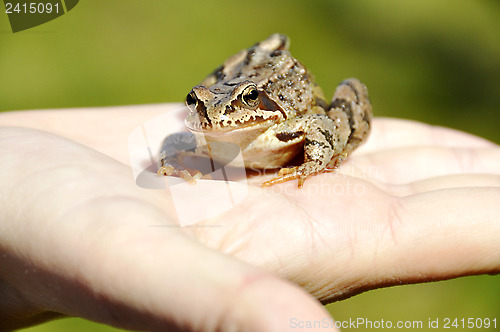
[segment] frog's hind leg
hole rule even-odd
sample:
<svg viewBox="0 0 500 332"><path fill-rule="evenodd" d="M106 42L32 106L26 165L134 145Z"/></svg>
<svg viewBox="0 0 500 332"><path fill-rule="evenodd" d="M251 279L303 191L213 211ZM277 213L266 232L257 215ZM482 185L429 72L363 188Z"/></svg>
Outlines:
<svg viewBox="0 0 500 332"><path fill-rule="evenodd" d="M366 139L369 134L372 117L372 109L367 89L365 85L355 78L349 78L340 83L335 92L330 108L327 113L332 119L347 119L350 129L350 133L345 147L341 155L334 159L329 167L333 168L337 168L347 156L351 153Z"/></svg>

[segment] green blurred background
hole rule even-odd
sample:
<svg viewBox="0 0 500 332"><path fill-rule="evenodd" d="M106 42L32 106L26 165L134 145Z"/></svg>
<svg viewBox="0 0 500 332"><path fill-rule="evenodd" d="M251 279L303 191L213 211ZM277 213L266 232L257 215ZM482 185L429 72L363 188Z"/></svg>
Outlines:
<svg viewBox="0 0 500 332"><path fill-rule="evenodd" d="M368 86L376 116L407 118L466 131L500 143L500 2L496 0L436 0L270 1L236 1L82 0L73 10L55 20L23 32L12 34L6 13L0 13L0 111L176 102L181 102L189 90L229 56L276 32L287 34L292 40L291 52L312 71L327 96L331 96L337 84L346 77L358 77ZM500 277L479 276L438 283L396 287L368 292L328 306L336 320L364 318L374 321L424 321L448 318L497 318L497 330L500 330ZM75 318L56 321L32 328L28 331L111 331L115 329Z"/></svg>

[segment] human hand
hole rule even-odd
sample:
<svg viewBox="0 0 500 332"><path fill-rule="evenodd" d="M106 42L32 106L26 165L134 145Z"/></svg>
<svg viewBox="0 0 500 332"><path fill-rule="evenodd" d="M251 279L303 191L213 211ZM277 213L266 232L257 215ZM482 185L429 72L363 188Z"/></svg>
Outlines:
<svg viewBox="0 0 500 332"><path fill-rule="evenodd" d="M24 129L1 128L0 141L2 213L0 247L4 253L0 267L1 292L10 298L0 310L1 319L16 327L45 320L59 314L74 315L129 329L162 330L171 327L180 330L291 330L290 319L301 321L329 320L328 315L306 292L325 303L353 295L368 289L398 284L443 279L472 274L498 273L500 260L498 190L498 164L500 152L496 145L468 134L401 120L376 119L369 142L346 161L338 173L323 174L308 179L303 189L297 189L294 182L279 185L283 190L257 187L272 175L251 177L248 197L233 209L196 227L178 227L169 192L137 188L128 166L127 136L136 126L166 110L161 105L101 110L40 111L0 114L0 125L14 125L40 129L80 142L86 147L59 137Z"/></svg>

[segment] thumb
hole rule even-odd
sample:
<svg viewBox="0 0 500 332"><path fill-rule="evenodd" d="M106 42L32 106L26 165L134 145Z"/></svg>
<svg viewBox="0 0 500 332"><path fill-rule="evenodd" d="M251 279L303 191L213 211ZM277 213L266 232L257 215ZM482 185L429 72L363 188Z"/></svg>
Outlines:
<svg viewBox="0 0 500 332"><path fill-rule="evenodd" d="M196 243L192 243L184 246L185 250L181 256L168 258L176 268L173 270L168 268L168 277L164 282L170 284L161 299L171 299L167 313L179 328L192 331L296 331L307 322L316 322L319 331L334 325L332 319L318 301L298 287L268 273L206 248ZM164 254L176 252L166 248ZM313 330L309 326L308 331Z"/></svg>
<svg viewBox="0 0 500 332"><path fill-rule="evenodd" d="M121 251L123 257L114 257L132 263L137 268L129 270L120 288L113 294L102 294L128 306L128 318L135 316L134 320L115 320L107 323L129 329L142 329L163 331L167 328L177 331L297 331L302 327L308 331L314 330L311 326L323 331L328 329L335 330L333 320L319 302L297 286L237 260L206 248L181 234L169 237L168 243L156 243L154 257L145 245ZM110 271L114 281L119 271ZM141 315L145 310L150 315ZM130 308L136 311L132 316ZM113 309L120 311L119 306ZM131 257L135 262L130 262Z"/></svg>

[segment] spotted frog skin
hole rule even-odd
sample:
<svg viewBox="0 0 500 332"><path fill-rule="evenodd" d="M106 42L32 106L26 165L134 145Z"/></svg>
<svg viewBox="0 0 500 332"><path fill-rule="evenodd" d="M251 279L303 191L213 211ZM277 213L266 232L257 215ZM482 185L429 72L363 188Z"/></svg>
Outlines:
<svg viewBox="0 0 500 332"><path fill-rule="evenodd" d="M168 136L163 143L158 160L158 175L176 175L192 183L201 176L200 172L191 173L182 166L182 158L189 154L210 156L215 159L224 159L225 148L216 148L217 143L223 142L237 144L241 150L245 167L256 169L278 168L286 165L299 154L303 154L303 164L281 169L276 177L263 183L264 187L296 179L300 188L309 176L338 168L350 153L368 137L372 115L372 110L366 87L356 78L345 79L337 88L331 103L327 102L320 87L315 84L312 74L288 52L290 42L287 36L276 33L267 39L231 57L191 91L187 96L186 103L190 111L185 121L190 133L179 133Z"/></svg>

